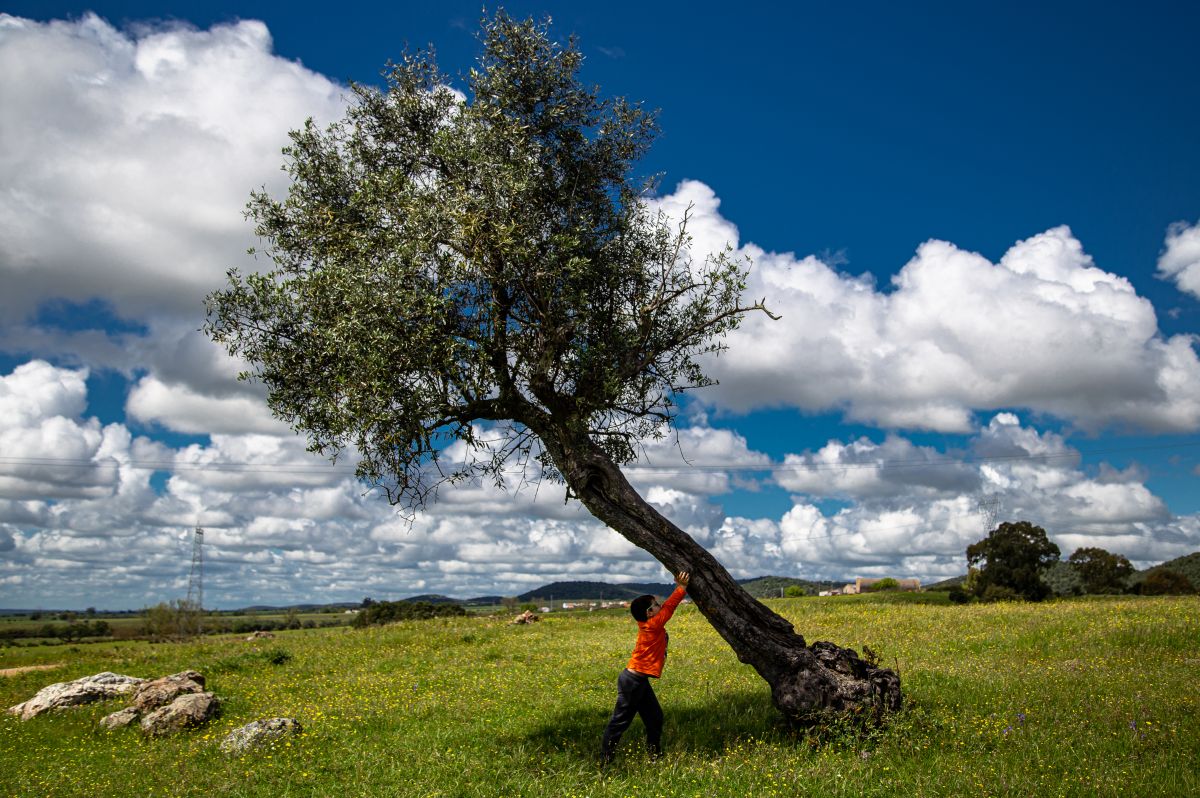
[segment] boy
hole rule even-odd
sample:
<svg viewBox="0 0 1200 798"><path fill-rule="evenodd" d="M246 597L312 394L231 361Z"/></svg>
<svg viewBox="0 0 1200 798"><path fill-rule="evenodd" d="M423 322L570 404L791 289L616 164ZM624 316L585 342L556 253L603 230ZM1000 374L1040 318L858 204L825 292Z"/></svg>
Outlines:
<svg viewBox="0 0 1200 798"><path fill-rule="evenodd" d="M683 570L675 578L677 587L668 599L660 604L654 596L644 595L632 601L630 611L638 625L638 633L634 649L627 667L618 677L618 694L615 708L602 738L601 764L605 765L612 761L620 737L629 726L636 714L640 714L646 729L649 755L654 759L661 755L661 736L663 721L663 713L649 680L660 677L665 660L668 638L665 626L684 597L689 580L689 573Z"/></svg>

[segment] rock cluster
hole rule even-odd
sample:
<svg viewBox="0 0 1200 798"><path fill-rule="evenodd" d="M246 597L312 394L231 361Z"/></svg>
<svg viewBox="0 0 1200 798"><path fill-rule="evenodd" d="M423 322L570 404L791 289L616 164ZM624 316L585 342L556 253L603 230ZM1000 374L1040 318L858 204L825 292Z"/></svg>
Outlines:
<svg viewBox="0 0 1200 798"><path fill-rule="evenodd" d="M529 624L540 621L540 616L528 610L523 613L512 620L510 625Z"/></svg>
<svg viewBox="0 0 1200 798"><path fill-rule="evenodd" d="M205 678L193 669L145 682L137 687L130 707L111 714L101 720L101 726L110 730L127 726L139 719L142 732L151 736L160 736L204 724L219 712L220 702L213 693L205 691Z"/></svg>
<svg viewBox="0 0 1200 798"><path fill-rule="evenodd" d="M148 735L161 735L204 724L218 713L220 704L214 693L205 691L205 678L197 671L189 670L152 680L148 680L106 672L68 682L49 685L27 701L10 708L9 712L27 720L47 711L123 696L132 696L131 706L108 715L100 721L102 727L110 730L128 726L140 718L141 730Z"/></svg>
<svg viewBox="0 0 1200 798"><path fill-rule="evenodd" d="M21 720L28 720L47 711L123 696L132 692L146 680L117 674L110 672L102 672L97 674L72 681L52 684L42 689L29 700L9 708L8 713L19 716Z"/></svg>

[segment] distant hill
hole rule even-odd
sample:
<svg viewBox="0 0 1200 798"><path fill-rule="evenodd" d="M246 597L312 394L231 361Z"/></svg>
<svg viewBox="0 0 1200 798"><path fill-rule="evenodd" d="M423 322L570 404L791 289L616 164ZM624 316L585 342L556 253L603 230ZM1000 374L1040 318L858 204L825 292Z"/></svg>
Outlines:
<svg viewBox="0 0 1200 798"><path fill-rule="evenodd" d="M502 604L503 597L499 595L490 595L488 596L481 596L465 599L462 603L469 606L493 606Z"/></svg>
<svg viewBox="0 0 1200 798"><path fill-rule="evenodd" d="M629 583L615 584L591 581L553 582L517 596L520 601L543 600L577 600L590 599L627 600L646 594L663 596L673 592L674 583ZM781 592L792 586L799 586L809 594L845 584L845 580L830 582L817 582L790 577L764 576L737 581L755 598L779 597Z"/></svg>
<svg viewBox="0 0 1200 798"><path fill-rule="evenodd" d="M923 586L926 591L948 591L954 587L961 586L966 580L966 574L953 577Z"/></svg>
<svg viewBox="0 0 1200 798"><path fill-rule="evenodd" d="M318 612L329 609L353 609L361 606L359 602L339 602L322 604L316 603L307 603L283 606L265 605L253 605L233 610L252 613L268 613L285 612L293 609L302 613Z"/></svg>
<svg viewBox="0 0 1200 798"><path fill-rule="evenodd" d="M539 599L547 601L595 599L606 600L629 600L644 594L667 595L674 589L674 584L632 583L615 585L602 582L586 581L563 581L550 583L518 595L518 599L523 602Z"/></svg>
<svg viewBox="0 0 1200 798"><path fill-rule="evenodd" d="M1187 577L1194 587L1200 589L1200 551L1189 554L1160 564L1134 574L1129 581L1132 585L1144 580L1151 572L1159 570L1169 570L1177 572Z"/></svg>
<svg viewBox="0 0 1200 798"><path fill-rule="evenodd" d="M400 599L400 601L412 603L416 603L420 602L437 605L440 604L461 604L461 600L452 598L441 594L423 594Z"/></svg>
<svg viewBox="0 0 1200 798"><path fill-rule="evenodd" d="M816 594L823 590L828 590L835 587L840 588L851 580L824 581L818 582L791 577L773 576L762 576L747 580L738 580L746 591L756 598L779 598L781 593L794 586L799 587L809 594Z"/></svg>

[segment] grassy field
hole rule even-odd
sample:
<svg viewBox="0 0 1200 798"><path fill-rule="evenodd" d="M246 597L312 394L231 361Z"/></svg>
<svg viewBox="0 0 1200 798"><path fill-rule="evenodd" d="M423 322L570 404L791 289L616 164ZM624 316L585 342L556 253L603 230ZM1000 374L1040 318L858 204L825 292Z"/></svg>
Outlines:
<svg viewBox="0 0 1200 798"><path fill-rule="evenodd" d="M185 644L119 643L0 650L0 668L62 662L60 669L0 677L0 705L23 701L44 685L105 670L150 678L194 666L224 702L224 715L205 729L166 740L144 740L136 730L103 733L96 722L119 704L95 705L22 722L7 714L0 719L0 796L70 796L622 796L1177 796L1200 795L1200 598L1088 598L1041 604L955 606L890 596L771 601L807 638L870 647L901 671L908 706L887 727L866 737L833 727L798 735L779 723L760 678L737 660L693 607L683 607L671 623L671 656L657 690L667 716L664 759L647 763L638 721L627 735L615 766L601 773L595 763L596 749L633 636L633 622L621 612L554 615L526 628L482 616L414 622L365 631L338 628L289 632L255 644L227 635ZM293 715L305 725L305 734L254 756L227 757L216 746L226 732L255 718Z"/></svg>

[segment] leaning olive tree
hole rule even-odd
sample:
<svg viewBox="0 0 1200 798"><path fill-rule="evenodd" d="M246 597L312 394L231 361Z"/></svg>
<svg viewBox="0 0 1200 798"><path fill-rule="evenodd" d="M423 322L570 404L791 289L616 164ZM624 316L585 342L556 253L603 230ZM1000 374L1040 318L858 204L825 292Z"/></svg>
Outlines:
<svg viewBox="0 0 1200 798"><path fill-rule="evenodd" d="M385 491L391 503L417 509L443 484L486 477L503 485L506 466L527 465L565 484L569 497L673 571L690 570L692 600L735 652L771 685L775 706L794 719L823 710L882 711L900 706L899 678L830 643L807 644L789 623L746 593L708 552L635 492L619 468L637 459L640 441L662 435L673 421L680 392L711 384L697 358L723 349L721 340L747 312L769 312L762 303L742 304L746 267L728 251L693 258L685 219L671 221L644 202L649 186L630 175L657 132L654 115L620 98L604 98L577 79L582 57L573 39L564 46L550 40L548 26L499 14L484 22L479 65L465 76L466 97L453 91L428 54L409 54L386 71L387 87L355 86L345 118L321 130L310 120L284 150L291 188L282 200L256 191L247 207L274 268L267 273L229 273L229 286L209 296L207 334L251 365L244 377L264 382L273 412L307 435L311 450L333 457L355 450L358 478ZM473 455L451 463L443 454L451 444Z"/></svg>

